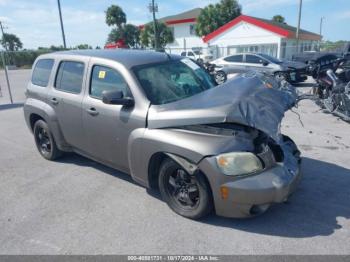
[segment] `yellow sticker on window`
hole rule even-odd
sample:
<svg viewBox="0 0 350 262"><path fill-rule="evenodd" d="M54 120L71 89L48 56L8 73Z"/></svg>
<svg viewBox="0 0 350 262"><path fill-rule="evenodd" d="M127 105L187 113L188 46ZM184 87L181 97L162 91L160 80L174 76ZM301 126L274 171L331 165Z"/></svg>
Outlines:
<svg viewBox="0 0 350 262"><path fill-rule="evenodd" d="M99 71L99 73L98 78L103 79L105 78L106 72L107 71Z"/></svg>

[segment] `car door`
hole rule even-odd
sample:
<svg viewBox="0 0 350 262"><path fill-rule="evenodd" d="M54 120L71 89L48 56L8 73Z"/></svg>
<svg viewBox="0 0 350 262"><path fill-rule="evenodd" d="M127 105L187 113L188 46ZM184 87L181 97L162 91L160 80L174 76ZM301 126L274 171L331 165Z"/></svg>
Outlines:
<svg viewBox="0 0 350 262"><path fill-rule="evenodd" d="M98 160L128 173L128 159L127 155L128 139L133 129L142 124L144 128L145 124L146 112L144 112L144 118L140 118L140 122L134 121L135 117L135 107L126 107L121 105L105 104L102 100L102 95L103 91L122 91L125 97L132 97L128 84L120 71L114 66L96 62L89 65L89 82L83 102L83 124L86 134L86 138L89 144L89 155Z"/></svg>
<svg viewBox="0 0 350 262"><path fill-rule="evenodd" d="M271 63L265 59L257 55L253 54L246 54L245 57L245 64L247 69L257 71L259 72L270 73L272 68L271 67Z"/></svg>
<svg viewBox="0 0 350 262"><path fill-rule="evenodd" d="M225 67L225 71L229 74L243 73L247 70L246 69L243 63L243 55L241 54L236 54L238 55L233 55L225 57L222 60L222 64L220 64L220 65Z"/></svg>
<svg viewBox="0 0 350 262"><path fill-rule="evenodd" d="M85 72L88 62L88 57L76 60L60 60L56 68L55 80L48 94L48 101L54 110L62 133L66 142L73 147L83 151L87 149L85 142L82 124L82 111L81 107L83 96L83 87L85 84L85 77L84 79Z"/></svg>

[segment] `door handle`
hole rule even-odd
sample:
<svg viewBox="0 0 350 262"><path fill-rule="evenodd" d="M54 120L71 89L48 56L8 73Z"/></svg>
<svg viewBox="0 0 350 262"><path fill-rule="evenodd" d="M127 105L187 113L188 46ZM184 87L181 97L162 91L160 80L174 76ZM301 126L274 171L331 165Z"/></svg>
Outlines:
<svg viewBox="0 0 350 262"><path fill-rule="evenodd" d="M51 100L52 104L57 105L59 103L57 99L56 98L52 98Z"/></svg>
<svg viewBox="0 0 350 262"><path fill-rule="evenodd" d="M95 116L99 114L99 113L96 109L92 107L93 108L90 108L86 110L90 115Z"/></svg>

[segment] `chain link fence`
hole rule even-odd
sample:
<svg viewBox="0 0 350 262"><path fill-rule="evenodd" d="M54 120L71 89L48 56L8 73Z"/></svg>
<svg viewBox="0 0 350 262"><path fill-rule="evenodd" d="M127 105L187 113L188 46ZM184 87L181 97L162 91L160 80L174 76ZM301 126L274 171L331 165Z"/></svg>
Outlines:
<svg viewBox="0 0 350 262"><path fill-rule="evenodd" d="M48 48L43 50L33 50L11 51L5 52L0 50L0 103L8 103L10 95L8 88L4 66L6 63L9 78L9 82L14 95L14 101L25 101L24 93L25 87L30 78L30 70L36 58L40 55L47 53L54 52ZM319 45L310 46L300 43L298 52L296 52L296 45L287 45L279 47L275 44L267 44L255 45L236 46L226 46L222 47L212 46L208 47L178 48L165 48L166 53L176 54L190 57L196 60L201 59L204 61L211 61L223 56L231 55L242 52L261 52L278 58L278 53L284 55L285 58L292 59L292 54L299 54L305 52L313 52L318 51L320 47ZM341 52L341 48L339 45L321 44L321 51Z"/></svg>

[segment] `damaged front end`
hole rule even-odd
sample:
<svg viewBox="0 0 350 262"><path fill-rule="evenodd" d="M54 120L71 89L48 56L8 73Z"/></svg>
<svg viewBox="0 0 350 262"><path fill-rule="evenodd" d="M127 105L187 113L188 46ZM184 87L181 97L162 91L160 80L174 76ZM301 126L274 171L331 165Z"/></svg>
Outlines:
<svg viewBox="0 0 350 262"><path fill-rule="evenodd" d="M231 217L243 217L252 216L262 213L273 203L286 201L287 197L291 194L300 178L300 153L292 140L280 133L280 126L284 113L295 105L297 100L297 95L294 88L285 81L277 82L272 78L258 73L246 73L214 88L190 97L168 104L151 106L148 116L148 129L177 130L178 134L189 133L193 139L196 135L204 139L200 143L207 144L205 155L197 162L192 163L194 168L193 173L197 170L205 174L211 187L217 215ZM199 145L198 141L189 140L188 144ZM171 157L181 165L180 161Z"/></svg>

